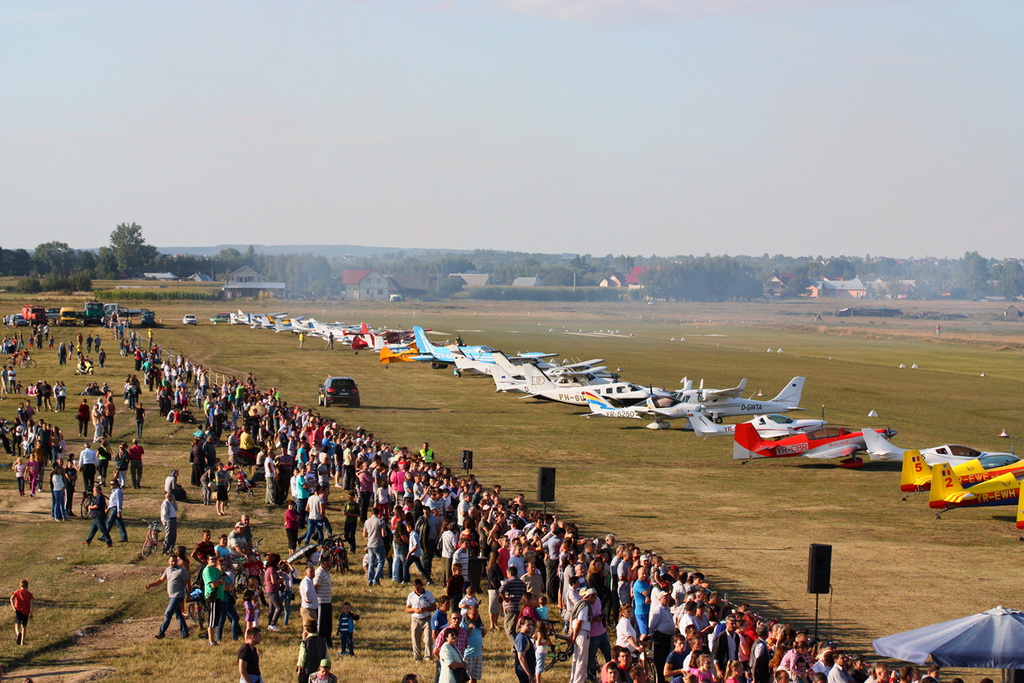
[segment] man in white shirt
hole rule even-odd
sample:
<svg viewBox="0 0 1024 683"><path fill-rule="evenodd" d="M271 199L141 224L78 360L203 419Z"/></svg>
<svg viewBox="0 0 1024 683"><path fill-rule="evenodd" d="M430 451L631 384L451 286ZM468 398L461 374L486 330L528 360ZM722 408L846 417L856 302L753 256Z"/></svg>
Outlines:
<svg viewBox="0 0 1024 683"><path fill-rule="evenodd" d="M99 462L97 452L91 448L87 442L79 456L78 463L79 469L82 474L85 490L91 490L95 483L95 476Z"/></svg>
<svg viewBox="0 0 1024 683"><path fill-rule="evenodd" d="M115 524L120 531L120 542L124 543L128 542L126 529L122 515L124 503L124 496L123 491L118 481L114 480L112 483L112 489L108 499L108 517L107 522L108 532L113 531Z"/></svg>
<svg viewBox="0 0 1024 683"><path fill-rule="evenodd" d="M570 613L570 631L571 639L574 645L569 683L586 683L590 645L591 609L597 594L593 588L585 588L580 593L580 599Z"/></svg>
<svg viewBox="0 0 1024 683"><path fill-rule="evenodd" d="M430 591L426 590L422 579L417 579L413 582L414 590L408 595L405 608L406 613L411 614L410 631L414 661L418 662L422 661L425 651L429 660L432 651L431 647L429 621L435 607L435 597Z"/></svg>
<svg viewBox="0 0 1024 683"><path fill-rule="evenodd" d="M172 494L167 493L161 507L161 521L164 527L164 536L163 554L170 554L173 550L176 544L177 518L177 503Z"/></svg>
<svg viewBox="0 0 1024 683"><path fill-rule="evenodd" d="M320 563L315 572L313 581L318 599L317 632L326 642L329 647L333 647L332 636L332 598L333 598L331 577L329 571L330 560L325 557L321 557Z"/></svg>
<svg viewBox="0 0 1024 683"><path fill-rule="evenodd" d="M301 603L300 613L302 617L303 627L306 631L313 633L317 633L317 626L319 607L319 599L314 581L314 568L311 566L307 566L299 588Z"/></svg>

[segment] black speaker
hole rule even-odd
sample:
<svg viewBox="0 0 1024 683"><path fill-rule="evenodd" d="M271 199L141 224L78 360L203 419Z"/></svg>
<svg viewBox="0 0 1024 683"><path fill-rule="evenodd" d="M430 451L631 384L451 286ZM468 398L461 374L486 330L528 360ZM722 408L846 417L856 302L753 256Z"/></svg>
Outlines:
<svg viewBox="0 0 1024 683"><path fill-rule="evenodd" d="M473 451L469 450L462 450L462 469L467 470L473 469Z"/></svg>
<svg viewBox="0 0 1024 683"><path fill-rule="evenodd" d="M831 568L832 546L824 544L810 544L809 552L807 592L817 594L828 594L830 590L830 580Z"/></svg>
<svg viewBox="0 0 1024 683"><path fill-rule="evenodd" d="M556 469L551 467L540 467L538 470L537 500L541 502L553 502L555 499L555 485Z"/></svg>

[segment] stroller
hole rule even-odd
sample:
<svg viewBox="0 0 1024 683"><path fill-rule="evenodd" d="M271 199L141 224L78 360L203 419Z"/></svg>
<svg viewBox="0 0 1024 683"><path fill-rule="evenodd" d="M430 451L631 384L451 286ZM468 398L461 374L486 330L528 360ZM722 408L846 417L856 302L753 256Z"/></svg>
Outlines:
<svg viewBox="0 0 1024 683"><path fill-rule="evenodd" d="M254 497L254 491L256 484L246 476L245 471L239 467L232 467L233 472L232 473L235 480L235 492L238 494L248 494L250 497Z"/></svg>

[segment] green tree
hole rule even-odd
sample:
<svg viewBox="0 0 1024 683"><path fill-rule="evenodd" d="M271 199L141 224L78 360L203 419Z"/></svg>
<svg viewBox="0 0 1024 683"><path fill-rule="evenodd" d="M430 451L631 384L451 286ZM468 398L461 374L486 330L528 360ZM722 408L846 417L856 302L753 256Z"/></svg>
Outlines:
<svg viewBox="0 0 1024 683"><path fill-rule="evenodd" d="M116 261L118 271L127 272L141 270L147 267L157 256L157 247L146 244L142 231L142 227L134 223L119 223L110 236L110 249Z"/></svg>
<svg viewBox="0 0 1024 683"><path fill-rule="evenodd" d="M78 259L76 251L66 243L57 241L53 241L39 244L33 252L33 259L38 274L57 273L67 274L76 268Z"/></svg>

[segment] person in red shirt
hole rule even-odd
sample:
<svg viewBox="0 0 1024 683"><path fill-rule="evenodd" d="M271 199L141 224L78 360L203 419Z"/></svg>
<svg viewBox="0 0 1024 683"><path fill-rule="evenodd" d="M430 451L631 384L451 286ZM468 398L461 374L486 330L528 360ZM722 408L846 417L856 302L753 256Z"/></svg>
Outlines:
<svg viewBox="0 0 1024 683"><path fill-rule="evenodd" d="M15 612L15 632L18 645L24 645L28 621L32 614L32 602L34 597L32 593L28 591L28 587L29 583L27 579L22 579L20 583L20 588L12 593L10 602Z"/></svg>
<svg viewBox="0 0 1024 683"><path fill-rule="evenodd" d="M130 472L132 481L133 488L141 488L142 475L143 471L143 456L145 452L143 447L139 443L139 439L137 438L132 441L132 445L128 450Z"/></svg>

